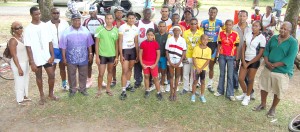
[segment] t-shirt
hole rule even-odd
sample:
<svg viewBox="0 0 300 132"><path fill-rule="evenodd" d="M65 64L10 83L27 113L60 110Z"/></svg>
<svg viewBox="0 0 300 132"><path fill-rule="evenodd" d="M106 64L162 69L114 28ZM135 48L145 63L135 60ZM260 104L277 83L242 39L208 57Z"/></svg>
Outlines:
<svg viewBox="0 0 300 132"><path fill-rule="evenodd" d="M193 50L193 52L192 57L195 58L195 63L198 68L204 67L202 66L204 65L206 61L211 59L211 52L212 52L210 48L208 47L207 47L204 49L203 49L198 46L196 46ZM208 66L207 66L202 70L208 70Z"/></svg>
<svg viewBox="0 0 300 132"><path fill-rule="evenodd" d="M115 27L112 28L114 29L108 30L103 26L101 26L97 28L96 31L95 37L99 38L100 41L98 45L99 45L99 55L102 56L107 57L111 57L116 56L116 50L115 48L116 44L116 40L118 40L118 29Z"/></svg>
<svg viewBox="0 0 300 132"><path fill-rule="evenodd" d="M88 51L88 47L89 47L94 44L93 38L88 29L82 26L81 25L79 29L74 29L73 26L71 26L65 30L60 40L59 47L66 50L66 57L67 63L69 63L75 65L88 65L88 55L89 57Z"/></svg>
<svg viewBox="0 0 300 132"><path fill-rule="evenodd" d="M166 42L168 38L168 35L170 34L166 33L162 35L159 33L155 33L155 38L159 45L160 49L160 55L161 57L165 57L166 56L166 52L165 48Z"/></svg>
<svg viewBox="0 0 300 132"><path fill-rule="evenodd" d="M141 49L143 50L142 59L143 63L147 65L148 64L154 64L156 60L157 56L156 51L160 49L159 46L159 44L154 40L155 41L150 41L146 40L142 42L140 46L140 50Z"/></svg>
<svg viewBox="0 0 300 132"><path fill-rule="evenodd" d="M185 40L187 45L186 58L192 58L193 52L193 50L196 45L196 48L198 44L199 46L200 40L201 35L205 34L204 33L203 30L197 30L194 35L193 33L192 33L190 29L188 30L187 30L183 33L183 37Z"/></svg>
<svg viewBox="0 0 300 132"><path fill-rule="evenodd" d="M69 26L69 25L67 21L60 19L60 23L59 23L57 28L56 25L51 22L51 20L46 23L48 28L49 28L48 32L49 31L52 38L53 49L54 48L59 48L58 43L59 45L59 40L62 35L62 34L66 28L67 29Z"/></svg>
<svg viewBox="0 0 300 132"><path fill-rule="evenodd" d="M131 49L135 47L134 39L138 34L138 29L135 25L129 26L128 24L124 24L120 26L119 30L119 34L122 35L123 35L122 49Z"/></svg>
<svg viewBox="0 0 300 132"><path fill-rule="evenodd" d="M251 16L251 20L255 21L256 20L261 20L261 15L259 14L260 15L252 14Z"/></svg>
<svg viewBox="0 0 300 132"><path fill-rule="evenodd" d="M283 6L287 3L285 0L274 0L274 8L277 9L281 10Z"/></svg>
<svg viewBox="0 0 300 132"><path fill-rule="evenodd" d="M223 27L224 26L221 20L217 19L214 21L210 21L208 18L207 20L203 20L201 23L200 27L203 28L204 32L204 34L206 34L209 38L209 42L217 42L219 33L221 31L221 27Z"/></svg>
<svg viewBox="0 0 300 132"><path fill-rule="evenodd" d="M171 58L176 58L180 59L181 58L184 51L186 51L187 48L186 45L185 39L180 36L179 37L176 42L174 36L172 36L168 38L166 44L165 48L166 50L167 51L168 51L170 59Z"/></svg>
<svg viewBox="0 0 300 132"><path fill-rule="evenodd" d="M172 21L169 17L167 20L162 20L160 19L155 22L156 26L157 24L158 26L160 21L164 21L165 22L167 27L171 25L172 25Z"/></svg>
<svg viewBox="0 0 300 132"><path fill-rule="evenodd" d="M238 51L237 59L240 59L241 58L241 54L242 48L244 44L244 37L247 33L252 32L252 28L251 28L250 24L247 24L247 25L244 30L244 33L242 30L237 23L236 25L234 25L232 29L238 33L239 38L240 42L239 40L238 44L239 42Z"/></svg>
<svg viewBox="0 0 300 132"><path fill-rule="evenodd" d="M113 26L117 27L118 29L121 25L122 25L126 23L125 21L121 20L120 26L118 27L117 25L117 21L115 19L113 22Z"/></svg>
<svg viewBox="0 0 300 132"><path fill-rule="evenodd" d="M219 44L221 45L219 53L226 56L235 56L236 54L236 47L237 49L236 45L240 42L238 33L234 31L231 31L231 32L227 38L226 31L221 31L218 38Z"/></svg>
<svg viewBox="0 0 300 132"><path fill-rule="evenodd" d="M180 23L179 21L179 25L183 26L185 30L186 30L190 29L190 25L188 25L185 21L181 21Z"/></svg>
<svg viewBox="0 0 300 132"><path fill-rule="evenodd" d="M245 52L245 60L250 61L256 57L258 55L260 48L264 48L266 44L266 38L262 35L264 34L260 34L257 36L252 40L253 36L253 34L251 33L247 33L245 37L246 45L247 46Z"/></svg>
<svg viewBox="0 0 300 132"><path fill-rule="evenodd" d="M146 34L147 30L151 28L154 29L155 27L154 22L149 22L151 23L145 24L141 19L138 23L137 27L138 29L138 35L139 33L138 38L138 44L140 45L143 41L147 39L147 35Z"/></svg>
<svg viewBox="0 0 300 132"><path fill-rule="evenodd" d="M84 26L89 30L92 35L94 35L96 33L96 29L101 25L104 25L104 21L100 18L91 19L93 18L89 18L85 19L85 21L83 22L83 26Z"/></svg>
<svg viewBox="0 0 300 132"><path fill-rule="evenodd" d="M297 55L298 49L299 47L297 41L294 37L290 36L290 38L284 41L279 45L278 44L278 35L274 35L269 41L264 51L263 55L268 58L269 62L273 63L280 62L284 63L286 65L279 67L277 67L272 70L272 72L287 74L291 77L293 75L294 69L293 71L294 65L294 61Z"/></svg>
<svg viewBox="0 0 300 132"><path fill-rule="evenodd" d="M37 25L31 23L25 28L24 33L24 45L30 47L31 47L32 53L33 55L33 59L36 65L39 66L45 65L50 58L51 56L49 48L49 42L53 41L52 40L52 38L50 34L49 33L47 26L44 22L41 22Z"/></svg>

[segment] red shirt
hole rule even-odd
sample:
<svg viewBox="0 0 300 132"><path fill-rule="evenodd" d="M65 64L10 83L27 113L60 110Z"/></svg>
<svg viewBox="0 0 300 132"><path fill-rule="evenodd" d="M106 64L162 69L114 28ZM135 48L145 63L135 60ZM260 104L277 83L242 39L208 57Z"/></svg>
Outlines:
<svg viewBox="0 0 300 132"><path fill-rule="evenodd" d="M261 20L261 15L259 14L260 15L252 14L251 16L251 20L255 21L256 20Z"/></svg>
<svg viewBox="0 0 300 132"><path fill-rule="evenodd" d="M147 65L151 65L155 63L157 56L156 51L159 50L160 50L159 43L158 45L157 41L153 40L155 41L150 41L146 40L142 42L140 46L140 49L143 49L142 59L143 63Z"/></svg>
<svg viewBox="0 0 300 132"><path fill-rule="evenodd" d="M113 26L117 26L117 21L115 19L113 22ZM121 22L120 26L123 24L125 24L125 21L121 20ZM119 28L118 26L117 28Z"/></svg>
<svg viewBox="0 0 300 132"><path fill-rule="evenodd" d="M224 30L222 31L220 31L218 38L219 43L221 46L219 52L221 54L227 56L234 56L236 55L236 51L237 45L238 45L240 40L239 39L238 33L234 31L231 31L231 32L228 37L226 34L226 31Z"/></svg>
<svg viewBox="0 0 300 132"><path fill-rule="evenodd" d="M186 25L188 24L184 21L180 21L182 22L179 22L179 25L183 26L185 29L186 30L190 29L190 25Z"/></svg>

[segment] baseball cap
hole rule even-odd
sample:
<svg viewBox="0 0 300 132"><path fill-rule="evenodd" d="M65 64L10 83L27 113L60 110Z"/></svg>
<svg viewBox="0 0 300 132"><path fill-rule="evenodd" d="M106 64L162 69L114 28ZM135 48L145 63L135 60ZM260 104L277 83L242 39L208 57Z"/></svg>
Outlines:
<svg viewBox="0 0 300 132"><path fill-rule="evenodd" d="M90 12L97 11L97 9L96 5L90 5L89 10Z"/></svg>
<svg viewBox="0 0 300 132"><path fill-rule="evenodd" d="M81 15L79 14L72 14L71 19L80 19L81 17Z"/></svg>
<svg viewBox="0 0 300 132"><path fill-rule="evenodd" d="M118 11L122 11L123 13L124 9L124 8L120 6L117 6L114 11L114 13Z"/></svg>
<svg viewBox="0 0 300 132"><path fill-rule="evenodd" d="M257 10L260 10L258 6L257 6L253 9Z"/></svg>

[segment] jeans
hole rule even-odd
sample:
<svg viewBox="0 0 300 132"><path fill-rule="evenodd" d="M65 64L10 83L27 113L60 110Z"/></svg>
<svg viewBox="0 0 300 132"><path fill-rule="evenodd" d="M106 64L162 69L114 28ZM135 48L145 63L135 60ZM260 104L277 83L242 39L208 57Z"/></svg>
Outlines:
<svg viewBox="0 0 300 132"><path fill-rule="evenodd" d="M220 73L218 86L217 91L222 95L224 95L225 74L226 72L226 63L227 65L227 80L226 95L227 97L232 96L234 96L233 86L233 82L234 66L235 56L227 56L219 54L219 60L218 58L219 63Z"/></svg>
<svg viewBox="0 0 300 132"><path fill-rule="evenodd" d="M238 89L239 87L239 83L238 79L239 73L240 64L240 60L239 60L237 61L236 62L234 67L233 82L233 87L234 89Z"/></svg>

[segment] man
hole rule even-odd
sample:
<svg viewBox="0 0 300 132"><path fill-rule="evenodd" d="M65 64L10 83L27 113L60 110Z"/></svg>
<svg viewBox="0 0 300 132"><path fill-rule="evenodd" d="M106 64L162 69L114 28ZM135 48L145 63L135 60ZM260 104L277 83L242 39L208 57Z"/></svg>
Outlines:
<svg viewBox="0 0 300 132"><path fill-rule="evenodd" d="M106 26L101 26L97 28L95 36L96 38L95 46L96 48L96 63L98 66L99 73L98 76L98 90L97 97L100 96L101 92L101 84L103 81L103 79L106 67L107 65L107 84L111 84L112 78L112 74L113 67L115 67L118 63L118 30L115 26L114 28L112 22L113 24L114 19L112 14L106 14L105 17ZM110 85L107 85L106 89L106 93L110 96L114 95L112 94L110 89Z"/></svg>
<svg viewBox="0 0 300 132"><path fill-rule="evenodd" d="M88 96L88 94L86 90L86 85L88 70L88 62L92 61L93 54L92 51L92 47L91 47L94 43L93 39L89 30L82 26L81 25L81 16L78 14L74 14L71 16L72 22L71 20L72 25L64 31L63 35L60 40L59 45L59 46L62 50L63 59L63 63L67 66L69 82L70 83L69 96L72 97L76 94L77 90L84 96ZM79 82L79 88L76 88L77 84L77 80L76 75L77 70L78 70Z"/></svg>
<svg viewBox="0 0 300 132"><path fill-rule="evenodd" d="M43 89L42 66L46 70L48 77L49 93L48 97L52 100L58 100L58 98L54 95L54 91L55 73L52 66L54 59L54 54L52 40L49 33L48 34L47 26L45 23L40 21L40 17L41 15L40 11L38 7L31 7L30 9L30 13L32 20L30 24L25 28L24 35L24 45L26 46L27 54L28 52L29 61L32 71L35 72L36 77L36 81L39 91L40 95L40 99L39 104L43 106L46 101L46 99L43 90Z"/></svg>
<svg viewBox="0 0 300 132"><path fill-rule="evenodd" d="M152 12L150 8L147 8L143 10L143 14L144 18L143 19L138 21L135 25L138 27L138 44L140 45L143 41L147 39L147 37L146 33L149 28L155 29L155 31L157 31L157 27L155 23L150 20L151 18L151 12ZM134 88L137 88L141 86L141 82L143 81L142 68L142 67L140 63L141 62L137 62L134 67L134 79L136 80L135 83ZM151 76L150 79L151 81ZM154 88L150 89L151 90Z"/></svg>
<svg viewBox="0 0 300 132"><path fill-rule="evenodd" d="M258 20L261 20L262 18L261 19L261 14L259 13L260 11L259 7L256 6L254 9L255 9L255 14L252 14L251 17L251 25L254 21Z"/></svg>
<svg viewBox="0 0 300 132"><path fill-rule="evenodd" d="M158 25L159 25L160 21L164 21L166 24L166 26L168 26L172 24L172 21L169 17L169 15L170 11L169 13L169 7L165 5L161 8L160 14L161 12L161 19L156 21L155 24Z"/></svg>
<svg viewBox="0 0 300 132"><path fill-rule="evenodd" d="M89 30L91 34L94 41L95 43L95 39L94 35L96 30L100 25L104 25L104 21L100 18L97 17L97 7L95 5L91 5L89 9L90 18L85 19L83 25L84 26ZM92 72L93 59L89 62L88 69L88 76L86 85L87 85L86 87L88 88L92 86L92 84L93 80L91 76L92 76ZM95 45L92 45L92 56L93 56L92 58L94 58L95 50ZM107 85L103 82L102 85L104 87Z"/></svg>
<svg viewBox="0 0 300 132"><path fill-rule="evenodd" d="M286 0L274 0L274 7L272 12L276 12L276 17L279 18L280 18L282 8L286 6L287 4Z"/></svg>
<svg viewBox="0 0 300 132"><path fill-rule="evenodd" d="M76 3L77 5L76 0L69 0L67 4L68 10L70 11L71 15L74 14L79 14L80 12L79 13L77 6L76 7Z"/></svg>
<svg viewBox="0 0 300 132"><path fill-rule="evenodd" d="M192 9L190 8L186 8L184 12L184 21L179 22L179 25L183 26L185 29L186 30L190 29L190 20L191 20L193 16Z"/></svg>
<svg viewBox="0 0 300 132"><path fill-rule="evenodd" d="M279 35L274 35L270 40L266 46L265 50L263 54L265 63L266 64L263 70L260 75L259 87L261 88L261 104L253 109L255 111L260 111L266 108L266 102L267 96L270 92L274 93L273 101L272 105L267 114L268 117L273 118L275 115L275 110L280 100L284 98L284 91L288 88L289 82L289 77L293 77L294 67L294 61L296 57L299 48L297 42L295 38L291 36L291 32L292 24L289 22L283 22L283 23L279 31Z"/></svg>
<svg viewBox="0 0 300 132"><path fill-rule="evenodd" d="M244 44L244 37L247 33L252 32L252 30L250 26L251 25L247 23L248 16L248 12L244 10L240 10L238 14L238 18L239 22L233 26L233 30L237 32L239 36L240 40L239 45L237 51L237 56L236 60L237 60L235 64L236 64L234 68L234 75L233 80L234 88L237 92L239 86L238 79L238 74L240 65L240 61L242 54L242 48ZM251 95L251 99L254 99L254 95L252 91ZM247 80L248 79L244 80L247 81Z"/></svg>
<svg viewBox="0 0 300 132"><path fill-rule="evenodd" d="M185 31L185 29L181 24L180 26L179 23L180 17L178 13L174 13L172 16L172 24L168 26L167 27L167 32L171 35L173 35L173 26L176 26L174 25L178 26L179 24L180 27L182 32L180 33L183 34L181 33Z"/></svg>
<svg viewBox="0 0 300 132"><path fill-rule="evenodd" d="M51 11L51 20L46 23L49 30L48 30L52 38L52 42L54 50L55 59L54 60L54 66L53 64L54 71L55 71L57 63L59 63L60 74L62 82L62 86L63 90L68 90L69 88L69 86L67 84L66 75L66 71L65 66L62 61L62 58L61 51L59 48L59 39L61 38L62 34L66 28L70 27L69 26L68 22L62 19L60 19L60 10L57 8L52 8Z"/></svg>
<svg viewBox="0 0 300 132"><path fill-rule="evenodd" d="M210 92L212 93L214 92L213 87L213 86L214 66L216 62L217 58L216 59L217 45L218 45L217 41L219 33L222 27L224 27L223 23L221 20L217 19L216 18L218 11L219 10L215 7L210 7L208 12L209 18L210 19L204 20L202 21L200 27L203 28L205 34L209 37L209 41L207 45L211 50L212 52L211 61L209 61L209 78L207 87Z"/></svg>

